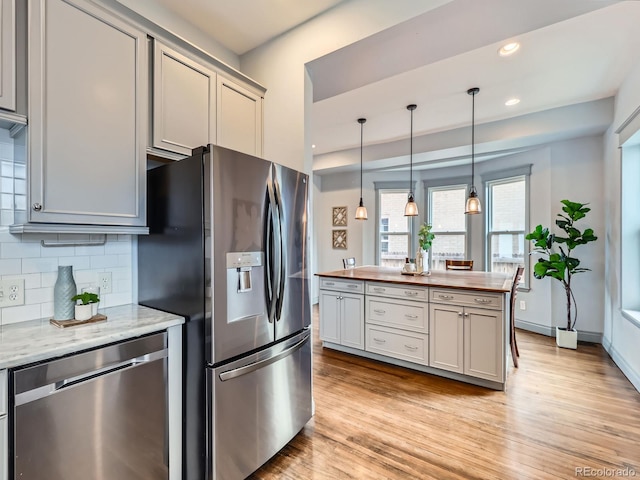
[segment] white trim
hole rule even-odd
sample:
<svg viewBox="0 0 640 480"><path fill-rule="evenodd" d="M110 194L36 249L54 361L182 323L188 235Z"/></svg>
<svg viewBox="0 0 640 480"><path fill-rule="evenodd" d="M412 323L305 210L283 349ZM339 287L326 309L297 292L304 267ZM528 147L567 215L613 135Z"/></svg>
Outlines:
<svg viewBox="0 0 640 480"><path fill-rule="evenodd" d="M609 340L605 338L603 342L603 346L605 350L610 356L614 362L634 387L640 393L640 372L635 371L617 351L613 346Z"/></svg>
<svg viewBox="0 0 640 480"><path fill-rule="evenodd" d="M545 326L521 320L516 319L515 324L516 328L536 333L555 338L555 326ZM581 341L591 343L597 343L602 344L603 338L603 334L598 332L582 331L578 329L578 340Z"/></svg>
<svg viewBox="0 0 640 480"><path fill-rule="evenodd" d="M635 326L639 328L640 328L640 311L633 310L627 309L622 309L621 312L622 316Z"/></svg>

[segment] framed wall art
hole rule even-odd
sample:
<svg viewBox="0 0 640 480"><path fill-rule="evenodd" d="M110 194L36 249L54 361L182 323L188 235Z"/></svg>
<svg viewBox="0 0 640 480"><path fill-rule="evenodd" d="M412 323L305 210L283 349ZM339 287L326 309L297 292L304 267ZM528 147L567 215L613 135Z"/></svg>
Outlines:
<svg viewBox="0 0 640 480"><path fill-rule="evenodd" d="M334 249L347 249L347 229L341 229L337 230L332 230L332 240Z"/></svg>
<svg viewBox="0 0 640 480"><path fill-rule="evenodd" d="M332 210L333 214L332 215L333 222L333 226L347 226L347 206L341 207L333 207Z"/></svg>

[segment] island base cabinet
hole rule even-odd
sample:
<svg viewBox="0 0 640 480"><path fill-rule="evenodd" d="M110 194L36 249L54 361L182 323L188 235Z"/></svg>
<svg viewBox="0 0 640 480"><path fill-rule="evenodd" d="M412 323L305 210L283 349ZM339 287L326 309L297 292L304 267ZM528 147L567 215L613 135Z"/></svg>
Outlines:
<svg viewBox="0 0 640 480"><path fill-rule="evenodd" d="M464 373L476 377L499 382L504 382L504 367L502 350L503 338L503 324L500 311L465 308L464 313Z"/></svg>
<svg viewBox="0 0 640 480"><path fill-rule="evenodd" d="M320 291L320 336L321 340L359 349L364 350L365 346L364 333L364 300L363 295L357 294L350 294L337 291Z"/></svg>
<svg viewBox="0 0 640 480"><path fill-rule="evenodd" d="M430 335L429 362L430 366L441 369L459 373L464 373L464 333L463 308L461 307L438 305L431 304L430 309Z"/></svg>
<svg viewBox="0 0 640 480"><path fill-rule="evenodd" d="M367 351L423 365L428 365L428 350L429 346L428 339L428 335L373 325L367 325L366 330L366 349Z"/></svg>

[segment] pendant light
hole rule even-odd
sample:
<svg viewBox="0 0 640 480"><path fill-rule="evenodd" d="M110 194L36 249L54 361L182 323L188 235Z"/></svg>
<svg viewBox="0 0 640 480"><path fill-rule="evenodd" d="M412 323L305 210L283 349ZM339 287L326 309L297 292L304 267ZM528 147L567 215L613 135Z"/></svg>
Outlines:
<svg viewBox="0 0 640 480"><path fill-rule="evenodd" d="M410 179L408 201L405 207L405 216L418 216L419 213L417 205L414 200L412 175L412 157L413 127L413 111L418 107L415 104L411 104L406 107L411 113L411 123L410 146Z"/></svg>
<svg viewBox="0 0 640 480"><path fill-rule="evenodd" d="M474 154L475 132L475 95L481 90L477 87L467 89L467 93L472 96L472 137L471 142L472 152L471 156L472 164L472 173L471 184L468 198L467 198L465 210L465 214L478 214L482 212L480 200L478 197L474 181Z"/></svg>
<svg viewBox="0 0 640 480"><path fill-rule="evenodd" d="M366 121L366 118L360 118L357 120L361 128L360 162L360 198L359 205L356 210L355 217L356 220L368 220L367 210L363 203L362 193L363 177L363 154L362 156L363 148L363 126Z"/></svg>

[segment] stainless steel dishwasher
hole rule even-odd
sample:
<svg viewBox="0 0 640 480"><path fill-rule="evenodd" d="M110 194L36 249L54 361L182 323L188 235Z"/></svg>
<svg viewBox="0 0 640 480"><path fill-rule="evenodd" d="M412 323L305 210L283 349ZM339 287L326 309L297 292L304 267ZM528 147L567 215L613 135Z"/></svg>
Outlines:
<svg viewBox="0 0 640 480"><path fill-rule="evenodd" d="M13 403L12 416L13 478L24 480L159 480L168 478L167 397L166 385L167 363L167 340L165 332L112 345L12 371Z"/></svg>

